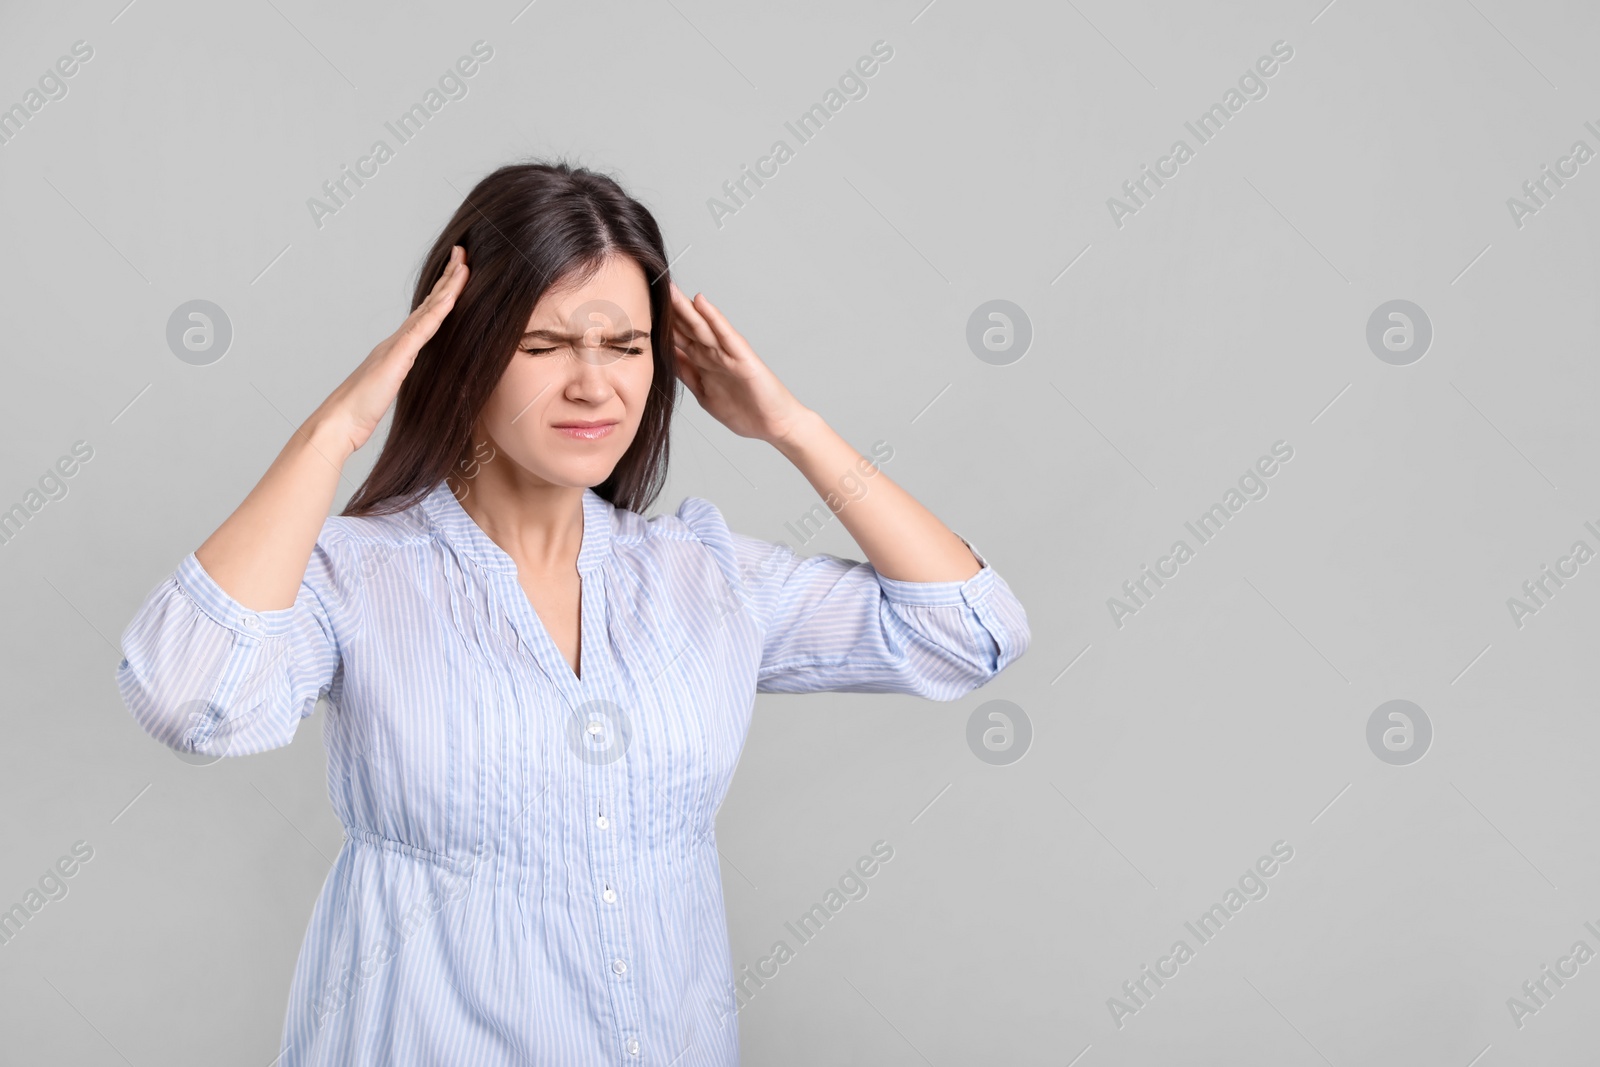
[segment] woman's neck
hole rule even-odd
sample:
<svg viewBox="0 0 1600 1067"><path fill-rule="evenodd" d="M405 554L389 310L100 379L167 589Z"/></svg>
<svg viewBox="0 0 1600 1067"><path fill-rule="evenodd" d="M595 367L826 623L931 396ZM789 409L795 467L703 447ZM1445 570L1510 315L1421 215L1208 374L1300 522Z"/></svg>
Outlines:
<svg viewBox="0 0 1600 1067"><path fill-rule="evenodd" d="M583 488L552 484L515 467L508 457L502 456L500 462L481 465L473 479L464 479L453 473L446 477L460 505L486 535L518 564L519 569L537 574L560 574L575 568L584 533Z"/></svg>

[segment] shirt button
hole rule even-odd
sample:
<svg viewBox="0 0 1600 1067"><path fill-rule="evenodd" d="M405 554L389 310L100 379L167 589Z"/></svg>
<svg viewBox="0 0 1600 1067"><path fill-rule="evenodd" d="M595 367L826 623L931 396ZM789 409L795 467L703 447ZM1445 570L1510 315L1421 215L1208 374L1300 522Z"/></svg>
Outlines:
<svg viewBox="0 0 1600 1067"><path fill-rule="evenodd" d="M608 903L613 903L616 899L616 893L609 887L603 891L603 899Z"/></svg>
<svg viewBox="0 0 1600 1067"><path fill-rule="evenodd" d="M626 970L626 965L624 961L619 958L612 963L612 968L615 973L619 975L623 974Z"/></svg>
<svg viewBox="0 0 1600 1067"><path fill-rule="evenodd" d="M596 823L599 828L604 829L609 827L609 821L607 817L603 815L597 817Z"/></svg>
<svg viewBox="0 0 1600 1067"><path fill-rule="evenodd" d="M259 625L259 620L257 616L253 615L245 615L242 619L243 625L249 629L257 629Z"/></svg>
<svg viewBox="0 0 1600 1067"><path fill-rule="evenodd" d="M590 734L598 736L602 731L603 727L601 723L597 721L591 721L588 725L587 729Z"/></svg>
<svg viewBox="0 0 1600 1067"><path fill-rule="evenodd" d="M628 1042L628 1050L631 1055L635 1056L639 1056L639 1041L635 1038L630 1038Z"/></svg>

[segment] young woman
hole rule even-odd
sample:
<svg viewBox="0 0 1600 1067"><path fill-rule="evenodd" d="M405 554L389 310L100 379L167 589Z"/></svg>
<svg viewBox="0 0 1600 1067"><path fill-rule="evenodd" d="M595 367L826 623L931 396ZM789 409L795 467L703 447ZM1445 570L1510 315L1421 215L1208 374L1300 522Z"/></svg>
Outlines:
<svg viewBox="0 0 1600 1067"><path fill-rule="evenodd" d="M981 556L797 400L703 294L691 300L671 283L657 222L610 178L562 163L504 166L475 186L425 261L409 317L307 419L237 510L146 597L123 637L119 689L140 726L176 751L220 758L283 746L325 695L330 799L348 835L315 906L292 983L280 1067L382 1064L728 1065L737 1063L736 1002L713 824L744 741L756 692L898 692L951 701L986 683L1025 651L1030 635L1023 606ZM732 532L711 502L690 496L672 516L642 517L662 485L678 379L730 431L774 445L835 508L841 484L866 486L836 513L870 562L812 555ZM343 467L394 403L394 420L372 472L339 516L328 517Z"/></svg>

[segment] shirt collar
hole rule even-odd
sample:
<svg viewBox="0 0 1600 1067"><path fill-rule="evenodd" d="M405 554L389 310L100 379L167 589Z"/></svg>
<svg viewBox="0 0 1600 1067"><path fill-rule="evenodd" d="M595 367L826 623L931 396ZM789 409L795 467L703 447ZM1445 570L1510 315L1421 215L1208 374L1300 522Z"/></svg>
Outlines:
<svg viewBox="0 0 1600 1067"><path fill-rule="evenodd" d="M486 534L463 508L450 489L447 481L442 480L422 498L422 510L439 539L470 557L481 566L491 571L516 573L516 565L509 555ZM577 566L580 574L588 574L603 564L611 553L612 545L614 506L589 488L585 488L582 495L583 518L583 535Z"/></svg>

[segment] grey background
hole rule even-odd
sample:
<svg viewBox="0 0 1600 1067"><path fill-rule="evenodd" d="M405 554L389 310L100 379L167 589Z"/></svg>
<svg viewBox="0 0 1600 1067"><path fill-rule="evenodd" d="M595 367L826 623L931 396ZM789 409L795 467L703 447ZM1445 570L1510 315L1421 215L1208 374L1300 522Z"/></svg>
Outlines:
<svg viewBox="0 0 1600 1067"><path fill-rule="evenodd" d="M888 472L985 553L1030 611L1031 649L991 685L949 705L876 695L763 696L718 828L735 968L753 964L877 839L895 858L739 1014L748 1064L1557 1064L1593 1059L1600 965L1592 961L1519 1029L1505 1002L1600 922L1594 715L1600 563L1591 562L1519 629L1505 602L1600 520L1594 449L1597 161L1518 229L1504 201L1600 122L1600 14L1591 4L1470 0L1153 3L717 3L236 4L8 5L0 38L0 104L9 105L80 38L96 53L0 154L5 374L0 507L10 507L79 438L95 456L0 554L6 721L0 907L10 907L80 838L95 855L0 953L0 1058L9 1063L270 1063L304 926L342 834L326 802L320 712L284 750L190 767L139 730L115 691L116 640L141 598L233 510L299 422L401 318L424 249L471 184L501 162L558 155L613 172L658 215L683 288L709 294L793 389L859 447L892 442ZM690 493L716 500L737 530L776 541L818 498L775 451L719 427L687 398L662 512ZM316 228L304 203L481 38L495 57L338 215ZM1105 605L1279 439L1296 450L1257 499L1120 630ZM1137 215L1113 225L1106 203L1280 39L1295 56ZM707 204L881 38L895 56L736 216L714 225ZM1295 857L1120 1030L1106 1006L1278 840ZM168 314L189 299L214 300L232 319L233 347L210 367L182 363L164 343ZM1367 316L1393 298L1425 308L1435 337L1420 362L1392 367L1366 347ZM1418 703L1435 728L1425 759L1394 767L1367 748L1367 717L1391 698ZM966 347L967 316L992 298L1022 306L1035 335L1024 359L996 367ZM967 747L968 717L991 698L1023 707L1034 732L1025 758L996 767ZM860 554L837 523L803 550ZM352 460L338 507L371 463L375 444Z"/></svg>

